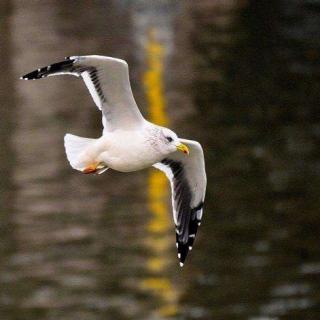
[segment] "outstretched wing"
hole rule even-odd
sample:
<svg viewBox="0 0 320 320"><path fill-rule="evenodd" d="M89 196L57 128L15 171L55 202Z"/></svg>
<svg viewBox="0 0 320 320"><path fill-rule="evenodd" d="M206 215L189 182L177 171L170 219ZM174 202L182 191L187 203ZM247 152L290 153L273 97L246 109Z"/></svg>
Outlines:
<svg viewBox="0 0 320 320"><path fill-rule="evenodd" d="M67 57L64 61L56 63L50 65L36 70L25 75L21 78L27 80L33 80L55 75L68 74L82 77L97 107L102 111L103 117L104 131L111 131L120 128L132 128L141 124L144 119L141 114L136 104L131 90L128 67L127 63L123 60L109 57L93 55L91 56L77 56Z"/></svg>
<svg viewBox="0 0 320 320"><path fill-rule="evenodd" d="M182 267L188 253L192 248L198 227L201 222L206 186L206 177L203 151L201 145L195 141L180 139L180 141L189 147L190 152L189 156L182 154L178 151L170 155L158 163L154 164L154 166L165 173L170 181L171 185L172 195L173 217L176 228L176 243L178 251L178 257Z"/></svg>

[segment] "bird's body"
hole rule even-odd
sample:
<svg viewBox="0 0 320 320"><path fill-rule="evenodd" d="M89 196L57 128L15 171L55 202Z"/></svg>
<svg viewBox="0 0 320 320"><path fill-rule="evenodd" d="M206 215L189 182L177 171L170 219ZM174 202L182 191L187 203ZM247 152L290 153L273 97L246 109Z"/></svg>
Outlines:
<svg viewBox="0 0 320 320"><path fill-rule="evenodd" d="M129 130L123 129L119 129L103 134L99 139L91 139L89 144L84 148L82 152L77 154L76 161L72 166L76 169L81 170L93 163L103 163L107 167L114 170L122 172L131 172L147 168L162 160L164 155L159 148L155 138L159 135L161 128L146 121L141 127ZM79 138L72 135L68 134L65 136L66 146L71 140ZM68 161L72 162L72 155Z"/></svg>
<svg viewBox="0 0 320 320"><path fill-rule="evenodd" d="M122 172L130 172L140 170L151 166L156 162L162 159L160 153L150 153L151 142L148 138L148 130L144 127L143 130L132 130L128 131L124 130L118 130L115 132L105 135L98 139L101 144L101 148L104 150L97 159L104 163L105 163L107 167ZM131 144L127 144L129 140Z"/></svg>
<svg viewBox="0 0 320 320"><path fill-rule="evenodd" d="M151 123L143 118L134 100L131 90L127 63L122 60L109 57L97 56L77 56L69 57L65 60L34 71L22 77L27 81L60 74L69 74L82 77L95 103L102 112L102 120L104 127L102 136L97 139L79 137L71 134L66 134L64 139L67 157L71 166L83 173L103 173L109 168L122 172L136 171L153 166L165 172L171 183L172 193L173 216L176 227L176 240L180 265L183 264L188 253L192 248L193 242L202 217L203 204L206 186L206 178L203 153L201 146L198 142L178 138L176 134L170 130ZM189 157L180 153L190 154Z"/></svg>

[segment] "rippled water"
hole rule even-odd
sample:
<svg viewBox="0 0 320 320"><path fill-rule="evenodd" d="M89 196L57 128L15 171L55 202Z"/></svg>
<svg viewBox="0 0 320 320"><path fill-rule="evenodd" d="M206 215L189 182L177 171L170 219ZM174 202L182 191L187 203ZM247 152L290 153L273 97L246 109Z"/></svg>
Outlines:
<svg viewBox="0 0 320 320"><path fill-rule="evenodd" d="M163 1L37 1L7 0L0 3L1 50L0 99L1 106L0 261L0 319L240 319L318 319L320 303L319 193L320 188L319 155L320 125L318 113L319 89L319 3L315 1L282 1L266 3L251 1L203 1L193 2ZM109 171L101 176L82 176L70 168L64 155L63 136L67 131L82 136L98 137L101 130L100 117L83 83L73 77L58 77L32 82L18 81L21 74L68 56L83 54L103 54L127 59L131 68L132 84L136 99L145 116L159 123L167 124L181 135L199 140L204 146L209 180L204 220L193 250L183 269L178 268L168 186L162 175L151 169L129 174Z"/></svg>

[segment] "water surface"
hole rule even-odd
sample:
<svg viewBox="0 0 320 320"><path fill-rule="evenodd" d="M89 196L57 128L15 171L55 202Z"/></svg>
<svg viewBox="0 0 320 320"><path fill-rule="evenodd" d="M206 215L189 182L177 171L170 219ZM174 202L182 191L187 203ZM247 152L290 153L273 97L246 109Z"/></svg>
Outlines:
<svg viewBox="0 0 320 320"><path fill-rule="evenodd" d="M319 22L319 4L314 1L278 1L263 5L253 1L190 2L166 1L123 1L63 2L55 0L37 1L7 0L0 5L1 108L0 191L0 319L205 319L316 319L319 312L320 266L319 233L319 152L320 126L317 111L319 96ZM18 81L22 74L69 55L100 54L124 58L129 62L133 89L138 104L146 117L160 124L170 126L182 136L200 141L205 149L208 179L208 188L204 219L194 247L183 269L178 266L171 213L168 184L162 174L151 169L129 174L109 171L101 176L83 176L71 169L64 155L63 137L66 132L97 138L101 132L100 117L83 83L74 77L59 77L31 82Z"/></svg>

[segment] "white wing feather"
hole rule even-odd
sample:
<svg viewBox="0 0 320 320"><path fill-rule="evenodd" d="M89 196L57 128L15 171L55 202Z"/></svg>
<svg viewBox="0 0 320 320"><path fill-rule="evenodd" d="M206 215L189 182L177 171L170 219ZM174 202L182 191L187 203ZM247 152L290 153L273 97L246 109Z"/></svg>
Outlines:
<svg viewBox="0 0 320 320"><path fill-rule="evenodd" d="M176 235L178 251L178 256L182 265L184 262L189 250L191 250L198 227L201 221L206 188L206 178L204 157L201 145L195 141L180 139L180 141L189 147L190 155L187 156L177 151L153 166L165 173L170 181L172 192L172 197L173 217L176 227Z"/></svg>
<svg viewBox="0 0 320 320"><path fill-rule="evenodd" d="M128 66L124 60L103 56L94 55L90 56L74 56L66 58L66 60L38 69L25 75L21 78L28 80L33 79L37 79L45 77L66 74L82 77L97 107L102 111L103 119L104 131L112 131L121 128L133 128L140 125L144 120L137 106L133 96L130 84Z"/></svg>

